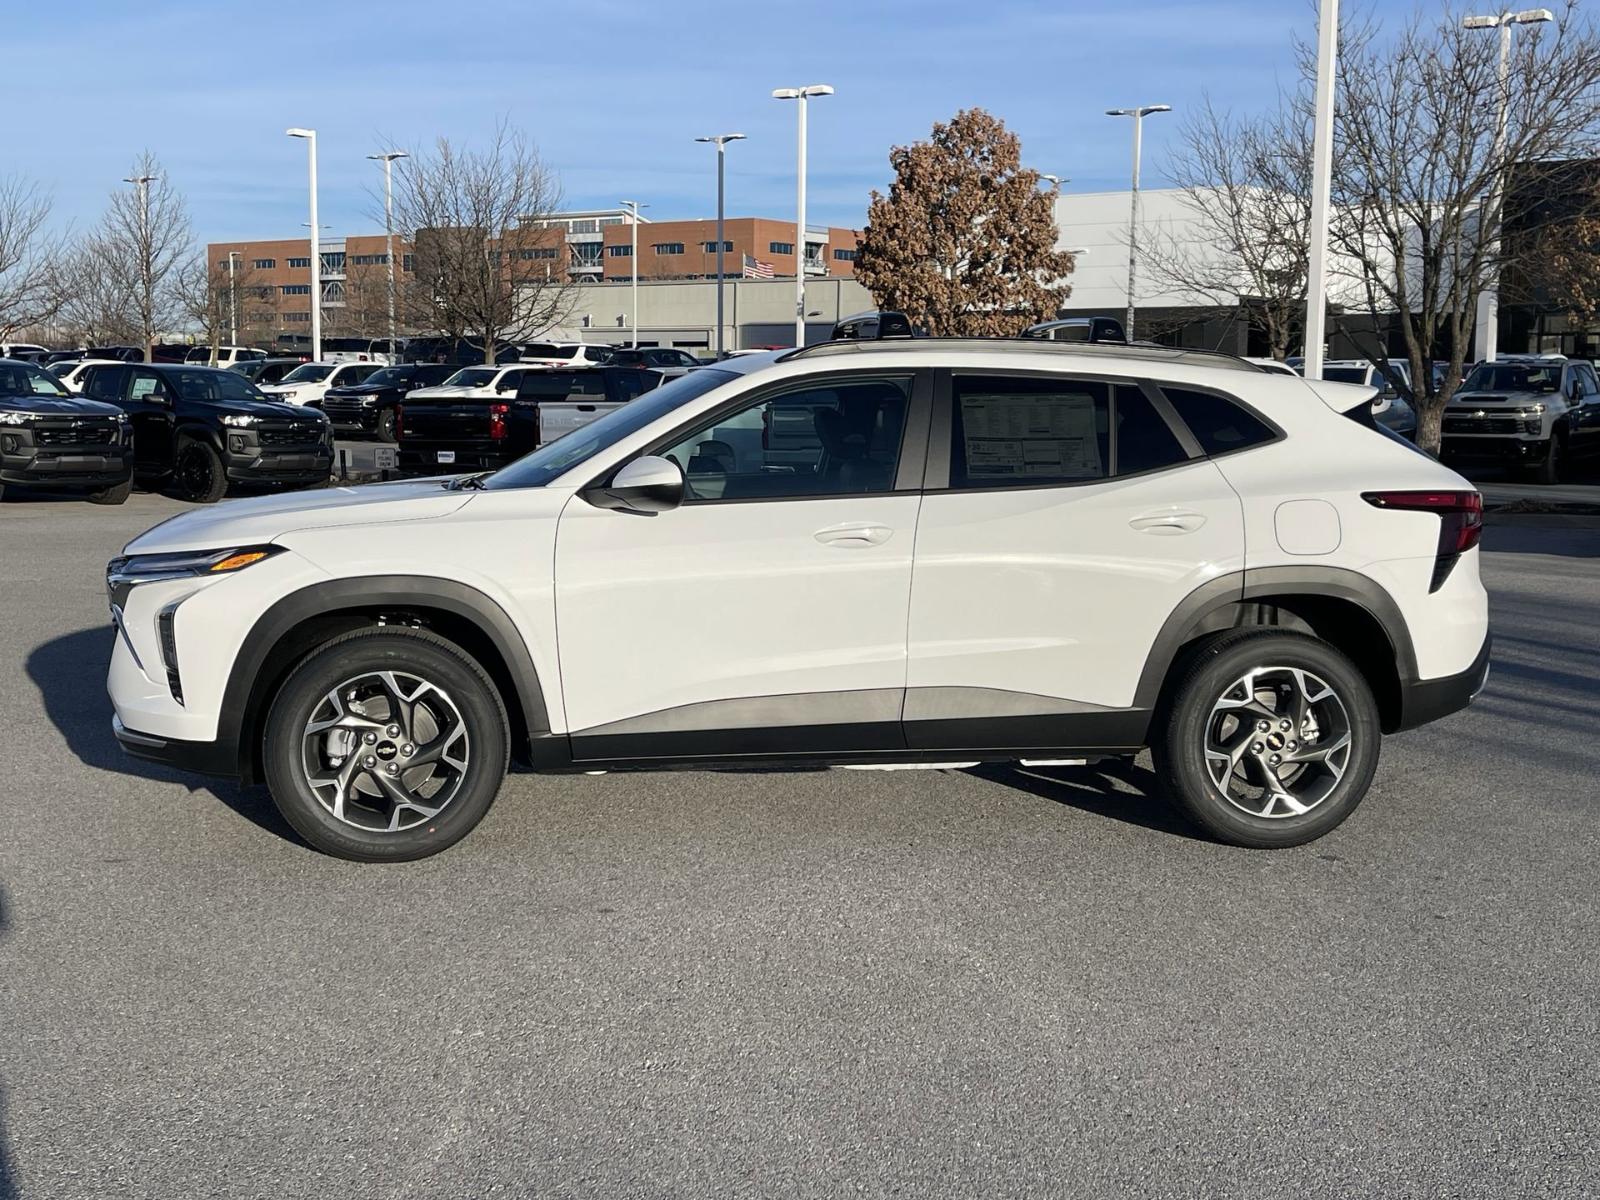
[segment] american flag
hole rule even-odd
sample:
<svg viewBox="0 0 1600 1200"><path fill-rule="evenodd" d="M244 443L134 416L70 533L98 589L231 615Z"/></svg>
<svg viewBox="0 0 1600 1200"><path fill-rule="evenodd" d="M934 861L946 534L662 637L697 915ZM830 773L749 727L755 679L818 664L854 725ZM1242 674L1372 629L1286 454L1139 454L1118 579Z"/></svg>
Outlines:
<svg viewBox="0 0 1600 1200"><path fill-rule="evenodd" d="M743 270L741 275L745 278L770 279L774 278L774 269L771 263L761 261L745 253L743 257Z"/></svg>

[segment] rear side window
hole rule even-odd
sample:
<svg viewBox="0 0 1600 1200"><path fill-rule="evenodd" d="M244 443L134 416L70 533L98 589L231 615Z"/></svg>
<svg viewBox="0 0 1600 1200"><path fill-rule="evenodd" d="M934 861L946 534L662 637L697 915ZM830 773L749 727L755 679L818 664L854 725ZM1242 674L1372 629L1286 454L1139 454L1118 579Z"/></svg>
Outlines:
<svg viewBox="0 0 1600 1200"><path fill-rule="evenodd" d="M1172 429L1141 390L1133 386L1117 386L1114 397L1114 443L1115 475L1123 476L1155 470L1184 463L1189 458Z"/></svg>
<svg viewBox="0 0 1600 1200"><path fill-rule="evenodd" d="M1161 389L1207 455L1220 455L1272 441L1276 435L1270 426L1238 404L1218 394L1163 385Z"/></svg>

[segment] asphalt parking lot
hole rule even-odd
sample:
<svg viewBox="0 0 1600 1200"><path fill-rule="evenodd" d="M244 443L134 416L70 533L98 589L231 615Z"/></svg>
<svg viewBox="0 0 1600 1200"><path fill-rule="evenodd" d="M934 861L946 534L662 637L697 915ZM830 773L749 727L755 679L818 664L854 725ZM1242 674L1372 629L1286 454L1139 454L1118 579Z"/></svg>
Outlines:
<svg viewBox="0 0 1600 1200"><path fill-rule="evenodd" d="M1111 769L679 774L511 779L484 825L452 853L399 868L363 868L317 855L292 839L265 796L123 760L110 737L103 563L133 534L179 509L171 500L139 494L120 510L40 500L0 506L0 737L7 783L0 832L0 1197L939 1196L1575 1196L1600 1191L1600 820L1600 521L1530 517L1490 524L1485 558L1498 650L1487 693L1469 712L1388 742L1374 791L1346 826L1314 846L1266 854L1196 840L1147 794L1147 762Z"/></svg>

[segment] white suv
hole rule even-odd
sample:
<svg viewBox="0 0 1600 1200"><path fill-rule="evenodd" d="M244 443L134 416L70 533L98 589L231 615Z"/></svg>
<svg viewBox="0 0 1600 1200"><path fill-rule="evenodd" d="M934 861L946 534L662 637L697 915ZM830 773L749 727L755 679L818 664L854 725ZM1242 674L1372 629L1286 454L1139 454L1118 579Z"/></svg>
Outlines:
<svg viewBox="0 0 1600 1200"><path fill-rule="evenodd" d="M844 342L726 361L679 378L495 473L249 499L171 519L135 539L107 569L116 640L109 676L117 738L136 756L267 783L285 816L315 847L356 860L414 859L446 848L478 824L499 790L509 759L550 772L703 764L935 765L993 760L1080 760L1153 750L1160 785L1199 826L1228 843L1266 847L1301 843L1335 828L1362 800L1377 764L1380 737L1465 707L1488 674L1487 602L1478 567L1481 499L1462 478L1371 423L1368 389L1283 377L1227 356L1152 347L986 340Z"/></svg>

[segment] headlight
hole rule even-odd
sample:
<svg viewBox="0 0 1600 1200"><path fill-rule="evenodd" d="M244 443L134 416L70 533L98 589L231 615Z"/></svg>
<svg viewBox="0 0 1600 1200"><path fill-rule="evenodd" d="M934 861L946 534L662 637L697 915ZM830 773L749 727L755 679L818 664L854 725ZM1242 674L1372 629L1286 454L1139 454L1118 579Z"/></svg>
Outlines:
<svg viewBox="0 0 1600 1200"><path fill-rule="evenodd" d="M132 588L141 584L184 578L198 578L235 573L281 552L282 548L270 544L246 547L162 554L133 555L116 558L108 563L106 573L107 590L113 607L120 610Z"/></svg>
<svg viewBox="0 0 1600 1200"><path fill-rule="evenodd" d="M45 414L29 412L22 412L2 411L0 415L0 425L21 426L35 421L47 419Z"/></svg>
<svg viewBox="0 0 1600 1200"><path fill-rule="evenodd" d="M286 402L292 400L297 394L297 389L289 389L277 393L273 398L277 400Z"/></svg>
<svg viewBox="0 0 1600 1200"><path fill-rule="evenodd" d="M259 423L259 418L250 415L226 414L221 417L223 425L235 427L250 427Z"/></svg>

